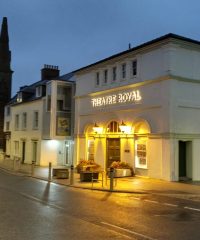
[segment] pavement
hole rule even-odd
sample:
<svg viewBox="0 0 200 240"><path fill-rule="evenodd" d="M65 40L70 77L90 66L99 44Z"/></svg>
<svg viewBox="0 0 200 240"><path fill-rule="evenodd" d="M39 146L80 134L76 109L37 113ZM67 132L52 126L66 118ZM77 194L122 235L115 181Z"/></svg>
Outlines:
<svg viewBox="0 0 200 240"><path fill-rule="evenodd" d="M195 201L200 201L200 182L172 182L156 179L149 178L145 177L135 176L133 177L115 178L113 184L113 188L112 192L126 193L145 194L156 194L170 196L187 199ZM70 178L66 179L62 179L54 177L51 177L51 182L58 184L64 185L70 187L85 189L104 191L110 191L110 178L106 177L105 173L99 175L99 180L93 182L84 182L80 181L80 175L74 171L73 180L73 184ZM30 165L25 165L14 171L13 169L5 167L0 164L0 168L13 173L18 174L22 176L26 176L44 180L48 182L49 170L47 167L41 167L35 166L34 172Z"/></svg>

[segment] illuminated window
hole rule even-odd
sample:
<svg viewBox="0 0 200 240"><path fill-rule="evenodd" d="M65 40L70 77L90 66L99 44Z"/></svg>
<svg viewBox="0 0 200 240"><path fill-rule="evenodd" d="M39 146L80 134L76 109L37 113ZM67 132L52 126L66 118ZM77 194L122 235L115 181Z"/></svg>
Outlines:
<svg viewBox="0 0 200 240"><path fill-rule="evenodd" d="M115 121L112 121L112 123L111 121L107 127L107 132L112 133L122 132L121 131L119 127L119 123Z"/></svg>
<svg viewBox="0 0 200 240"><path fill-rule="evenodd" d="M17 102L22 102L22 92L18 92L17 97Z"/></svg>
<svg viewBox="0 0 200 240"><path fill-rule="evenodd" d="M135 76L137 75L137 61L135 60L133 61L132 62L132 75Z"/></svg>
<svg viewBox="0 0 200 240"><path fill-rule="evenodd" d="M136 153L135 162L136 160L135 164L136 168L142 168L146 169L147 167L147 160L146 153L147 155L146 144L146 140L137 140L135 144L136 148L135 151Z"/></svg>
<svg viewBox="0 0 200 240"><path fill-rule="evenodd" d="M88 154L87 159L90 160L94 160L94 139L89 139L88 142Z"/></svg>

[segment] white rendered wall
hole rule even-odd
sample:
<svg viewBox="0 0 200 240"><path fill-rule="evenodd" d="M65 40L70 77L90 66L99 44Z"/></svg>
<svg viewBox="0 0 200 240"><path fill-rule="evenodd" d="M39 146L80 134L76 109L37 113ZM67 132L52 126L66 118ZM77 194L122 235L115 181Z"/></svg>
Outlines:
<svg viewBox="0 0 200 240"><path fill-rule="evenodd" d="M16 156L14 147L14 143L15 141L19 141L19 152L18 157L22 157L22 141L26 141L25 159L25 163L32 163L33 152L32 151L32 145L33 141L37 141L38 142L37 163L38 164L39 164L40 158L40 143L41 139L42 127L43 102L42 100L38 100L32 102L15 105L15 106L11 108L11 116L12 120L10 124L11 134L11 157L12 159L15 155ZM33 129L33 115L35 111L39 111L39 126L37 130ZM22 117L23 113L27 113L27 128L23 130L22 127ZM15 115L19 113L19 130L15 130Z"/></svg>

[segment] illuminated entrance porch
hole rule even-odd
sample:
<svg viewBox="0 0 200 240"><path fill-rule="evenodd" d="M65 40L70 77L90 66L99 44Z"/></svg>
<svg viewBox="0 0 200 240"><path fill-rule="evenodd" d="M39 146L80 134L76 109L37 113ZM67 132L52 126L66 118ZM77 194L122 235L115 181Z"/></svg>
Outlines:
<svg viewBox="0 0 200 240"><path fill-rule="evenodd" d="M134 172L138 167L138 173L141 168L143 172L142 174L146 175L145 170L147 171L147 151L148 135L150 131L149 124L145 120L141 120L133 122L114 120L104 124L95 123L87 125L85 129L85 140L86 144L85 159L88 160L92 160L99 164L104 169L109 168L111 164L115 161L119 161L127 163L134 168ZM83 138L81 141L83 142ZM83 144L80 145L83 146Z"/></svg>

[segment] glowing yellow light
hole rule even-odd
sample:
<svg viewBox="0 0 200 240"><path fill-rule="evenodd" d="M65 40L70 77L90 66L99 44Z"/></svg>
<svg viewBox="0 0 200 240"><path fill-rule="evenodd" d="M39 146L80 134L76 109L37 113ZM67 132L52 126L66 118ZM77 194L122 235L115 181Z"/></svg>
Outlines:
<svg viewBox="0 0 200 240"><path fill-rule="evenodd" d="M131 132L131 127L126 125L122 120L121 126L120 124L119 127L122 133L130 134Z"/></svg>
<svg viewBox="0 0 200 240"><path fill-rule="evenodd" d="M101 134L103 132L103 128L98 126L95 122L94 128L93 126L93 131L97 134Z"/></svg>

